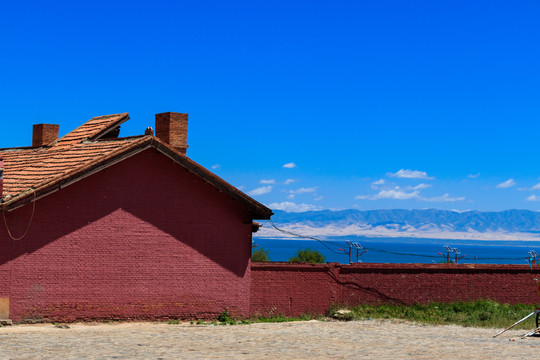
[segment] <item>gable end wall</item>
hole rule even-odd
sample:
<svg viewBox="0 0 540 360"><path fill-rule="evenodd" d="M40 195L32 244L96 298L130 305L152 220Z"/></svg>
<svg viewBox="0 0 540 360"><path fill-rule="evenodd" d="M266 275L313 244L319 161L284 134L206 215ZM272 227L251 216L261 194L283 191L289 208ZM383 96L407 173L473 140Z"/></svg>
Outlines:
<svg viewBox="0 0 540 360"><path fill-rule="evenodd" d="M212 318L226 309L236 317L249 316L250 283L251 220L242 205L153 149L149 149L37 201L32 222L27 236L18 242L9 238L4 224L0 225L0 298L9 298L11 319L15 321L66 321L100 319ZM32 205L28 205L7 214L8 225L15 238L24 232L32 213Z"/></svg>

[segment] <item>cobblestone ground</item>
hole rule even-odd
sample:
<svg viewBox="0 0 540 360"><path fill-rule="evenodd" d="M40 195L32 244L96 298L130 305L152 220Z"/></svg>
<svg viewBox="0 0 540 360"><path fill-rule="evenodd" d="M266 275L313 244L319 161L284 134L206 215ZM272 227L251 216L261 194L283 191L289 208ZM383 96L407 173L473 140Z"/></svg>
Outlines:
<svg viewBox="0 0 540 360"><path fill-rule="evenodd" d="M493 329L464 328L455 326L423 326L393 321L375 321L329 322L310 321L299 322L221 326L181 324L175 325L159 323L73 324L66 328L58 328L51 324L39 325L21 325L0 328L0 358L5 359L313 359L377 359L381 358L404 359L509 359L538 358L540 354L540 338L529 338L509 342L509 338L521 336L525 331L510 331L497 338L491 337L498 331Z"/></svg>

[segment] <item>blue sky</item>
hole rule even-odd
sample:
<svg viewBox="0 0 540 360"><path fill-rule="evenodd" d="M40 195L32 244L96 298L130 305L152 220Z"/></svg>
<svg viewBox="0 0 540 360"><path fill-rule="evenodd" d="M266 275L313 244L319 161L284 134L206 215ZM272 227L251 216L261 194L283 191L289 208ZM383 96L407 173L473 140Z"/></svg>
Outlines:
<svg viewBox="0 0 540 360"><path fill-rule="evenodd" d="M380 1L150 1L34 1L4 2L0 9L0 63L1 147L30 145L32 123L59 123L62 135L94 116L128 111L132 119L122 127L121 136L142 134L147 126L153 126L155 113L173 111L190 113L187 155L262 202L280 210L416 208L499 210L514 208L540 210L540 116L540 3L536 1Z"/></svg>

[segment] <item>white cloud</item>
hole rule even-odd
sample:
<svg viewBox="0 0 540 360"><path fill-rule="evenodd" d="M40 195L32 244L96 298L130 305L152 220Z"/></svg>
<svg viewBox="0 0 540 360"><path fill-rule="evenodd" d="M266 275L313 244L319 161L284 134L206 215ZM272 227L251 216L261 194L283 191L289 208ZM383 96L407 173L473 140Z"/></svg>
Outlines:
<svg viewBox="0 0 540 360"><path fill-rule="evenodd" d="M319 210L323 209L321 207L309 204L305 204L305 203L298 204L291 202L283 202L279 203L272 203L268 205L271 209L278 210L283 210L289 212L302 212Z"/></svg>
<svg viewBox="0 0 540 360"><path fill-rule="evenodd" d="M426 172L422 171L406 169L402 169L395 173L387 173L388 176L393 177L401 178L418 179L423 179L432 180L435 178L433 177L429 177Z"/></svg>
<svg viewBox="0 0 540 360"><path fill-rule="evenodd" d="M261 179L260 182L262 184L274 184L277 182L273 179Z"/></svg>
<svg viewBox="0 0 540 360"><path fill-rule="evenodd" d="M360 195L355 197L355 199L360 200L364 199L369 200L389 199L402 200L414 199L419 197L419 192L417 191L410 192L402 191L398 186L394 189L390 190L382 190L378 193L373 195Z"/></svg>
<svg viewBox="0 0 540 360"><path fill-rule="evenodd" d="M296 166L297 165L293 162L289 163L287 163L283 165L283 168L295 168Z"/></svg>
<svg viewBox="0 0 540 360"><path fill-rule="evenodd" d="M284 181L284 185L289 185L297 181L298 180L292 179L288 179Z"/></svg>
<svg viewBox="0 0 540 360"><path fill-rule="evenodd" d="M476 178L480 176L480 173L476 173L478 174L471 174L467 175L467 178Z"/></svg>
<svg viewBox="0 0 540 360"><path fill-rule="evenodd" d="M299 195L297 194L311 193L316 191L317 189L317 187L312 187L308 188L300 188L296 190L290 190L289 193L292 194Z"/></svg>
<svg viewBox="0 0 540 360"><path fill-rule="evenodd" d="M255 189L247 193L248 195L252 196L256 196L266 194L272 191L273 187L271 186L264 186Z"/></svg>
<svg viewBox="0 0 540 360"><path fill-rule="evenodd" d="M537 196L533 194L526 198L527 201L540 201L540 197L537 197Z"/></svg>
<svg viewBox="0 0 540 360"><path fill-rule="evenodd" d="M379 186L384 185L386 183L384 179L380 179L371 183L371 188L375 190L379 188Z"/></svg>
<svg viewBox="0 0 540 360"><path fill-rule="evenodd" d="M496 188L509 188L515 185L516 184L514 180L512 179L510 179L506 181L497 185L496 184Z"/></svg>
<svg viewBox="0 0 540 360"><path fill-rule="evenodd" d="M445 195L435 197L427 198L422 197L421 199L422 201L435 202L450 202L465 201L465 197L450 197L450 195L448 193L444 194Z"/></svg>
<svg viewBox="0 0 540 360"><path fill-rule="evenodd" d="M325 196L321 196L317 197L313 200L318 201L319 201L323 199L324 197Z"/></svg>
<svg viewBox="0 0 540 360"><path fill-rule="evenodd" d="M294 194L290 194L287 196L288 197L286 198L291 200L295 198L295 195Z"/></svg>
<svg viewBox="0 0 540 360"><path fill-rule="evenodd" d="M355 197L356 200L378 200L382 199L405 200L409 200L414 199L419 201L436 202L448 202L465 201L465 197L451 197L448 193L441 196L433 197L426 197L420 196L419 190L431 185L421 184L413 188L409 188L409 190L415 190L413 191L408 191L402 190L398 185L394 189L386 190L380 190L377 194L371 195L360 195Z"/></svg>
<svg viewBox="0 0 540 360"><path fill-rule="evenodd" d="M539 183L535 185L530 188L526 188L522 187L517 188L518 191L531 191L540 190L540 183Z"/></svg>
<svg viewBox="0 0 540 360"><path fill-rule="evenodd" d="M219 164L215 164L210 167L215 170L216 169L218 169L222 166Z"/></svg>
<svg viewBox="0 0 540 360"><path fill-rule="evenodd" d="M419 190L429 188L433 186L430 184L420 183L422 184L417 185L413 187L409 187L410 190Z"/></svg>

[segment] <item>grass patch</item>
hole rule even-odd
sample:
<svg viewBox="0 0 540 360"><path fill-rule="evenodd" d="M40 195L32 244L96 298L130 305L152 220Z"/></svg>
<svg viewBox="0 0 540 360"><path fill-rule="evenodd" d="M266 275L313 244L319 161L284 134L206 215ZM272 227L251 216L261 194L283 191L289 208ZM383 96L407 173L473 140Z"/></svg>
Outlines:
<svg viewBox="0 0 540 360"><path fill-rule="evenodd" d="M393 305L389 304L373 305L362 305L354 307L349 307L353 314L353 319L357 320L372 319L400 319L425 324L441 325L446 324L452 324L469 327L505 328L509 326L534 311L537 306L533 305L515 304L517 305L501 304L488 300L481 300L473 302L437 303L434 302L427 305ZM517 326L516 329L531 329L535 327L535 317L533 316ZM329 312L331 317L341 307L336 307Z"/></svg>
<svg viewBox="0 0 540 360"><path fill-rule="evenodd" d="M230 315L228 311L228 309L225 309L219 316L218 314L217 321L218 321L222 323L227 323L231 321L232 320Z"/></svg>
<svg viewBox="0 0 540 360"><path fill-rule="evenodd" d="M297 319L292 317L287 317L283 315L279 314L281 315L276 315L269 317L261 317L253 318L252 321L254 323L275 323L284 322L297 321Z"/></svg>
<svg viewBox="0 0 540 360"><path fill-rule="evenodd" d="M307 321L316 319L317 320L325 320L326 318L322 316L318 315L314 315L309 313L305 313L297 317L288 317L281 314L268 317L262 317L252 318L251 321L253 323L277 323L282 322L303 321Z"/></svg>
<svg viewBox="0 0 540 360"><path fill-rule="evenodd" d="M509 326L533 312L539 305L511 304L502 304L489 300L479 300L481 301L469 302L439 303L433 302L426 305L398 305L386 304L372 305L366 304L353 307L339 306L334 306L329 313L329 317L333 317L339 309L347 309L351 311L344 316L334 316L343 320L392 319L396 319L431 325L448 325L453 324L468 327L505 328ZM264 317L254 317L247 320L234 320L226 309L215 321L207 323L199 319L195 324L216 325L244 325L256 323L279 323L284 322L317 320L324 321L329 318L320 315L307 313L297 317L290 317L280 314ZM535 328L535 315L515 327L515 329L525 329L529 330ZM173 321L168 322L172 324L177 322Z"/></svg>

